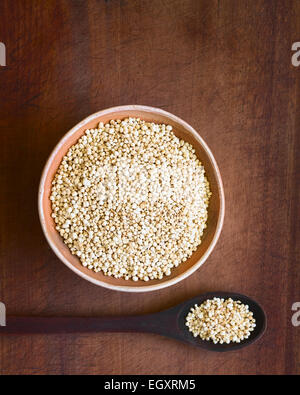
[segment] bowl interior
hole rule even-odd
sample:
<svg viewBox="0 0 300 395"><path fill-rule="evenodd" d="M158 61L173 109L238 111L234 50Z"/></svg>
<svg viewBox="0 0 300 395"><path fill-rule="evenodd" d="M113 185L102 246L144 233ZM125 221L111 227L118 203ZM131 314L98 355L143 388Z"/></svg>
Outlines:
<svg viewBox="0 0 300 395"><path fill-rule="evenodd" d="M40 216L44 232L52 248L69 267L83 277L99 285L125 290L133 287L138 290L138 288L160 288L168 284L176 282L188 272L193 272L206 258L210 247L215 238L218 227L222 227L223 207L223 194L221 178L215 162L205 144L190 126L176 117L161 110L137 106L127 106L105 110L89 117L77 125L68 133L64 137L55 148L44 170L40 188ZM55 223L51 216L51 204L49 199L52 180L63 157L71 146L83 135L86 129L96 127L99 122L107 122L112 119L123 119L127 117L139 117L147 121L170 124L173 128L175 135L192 144L196 151L197 156L205 167L206 175L209 181L212 194L208 211L208 221L201 244L189 259L172 270L171 276L166 276L161 280L151 280L147 282L118 279L104 275L100 272L96 273L82 266L78 258L72 255L55 228Z"/></svg>

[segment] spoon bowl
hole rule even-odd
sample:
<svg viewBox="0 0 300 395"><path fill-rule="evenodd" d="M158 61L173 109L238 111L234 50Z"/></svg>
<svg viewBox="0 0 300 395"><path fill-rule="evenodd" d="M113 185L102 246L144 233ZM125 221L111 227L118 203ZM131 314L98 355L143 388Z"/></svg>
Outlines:
<svg viewBox="0 0 300 395"><path fill-rule="evenodd" d="M134 332L153 333L176 339L197 347L211 351L222 352L238 350L251 344L260 338L265 331L267 322L265 313L261 306L254 300L244 295L234 293L222 292L212 292L201 295L168 309L152 314L129 316L95 317L8 317L6 327L0 327L0 335L9 334L35 334L82 333L115 332ZM198 337L194 337L185 324L187 315L191 308L196 304L201 305L205 300L214 298L215 297L227 299L240 300L243 304L247 304L256 321L256 327L249 337L239 343L221 344L203 340Z"/></svg>
<svg viewBox="0 0 300 395"><path fill-rule="evenodd" d="M267 322L266 315L262 307L254 300L247 296L236 293L222 292L211 292L194 298L177 306L178 308L177 321L178 329L181 334L183 340L193 345L212 351L223 352L237 350L251 344L260 338L265 331ZM200 337L194 337L192 333L188 329L186 325L186 318L191 308L196 304L200 305L201 304L208 299L212 299L216 297L226 299L230 298L236 301L240 301L244 304L249 306L249 310L252 312L256 322L256 326L248 338L243 340L239 343L220 344L220 343L215 344L211 341L202 340Z"/></svg>

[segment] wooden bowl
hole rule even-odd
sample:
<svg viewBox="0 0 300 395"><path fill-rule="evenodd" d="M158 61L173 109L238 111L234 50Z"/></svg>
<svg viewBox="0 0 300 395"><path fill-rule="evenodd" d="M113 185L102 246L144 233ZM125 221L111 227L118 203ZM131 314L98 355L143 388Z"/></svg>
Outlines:
<svg viewBox="0 0 300 395"><path fill-rule="evenodd" d="M49 158L43 171L39 187L38 206L40 219L43 231L49 244L59 259L72 270L83 278L95 284L114 290L132 292L139 292L152 291L172 285L184 279L190 275L202 265L211 253L219 237L222 228L225 208L223 187L221 177L215 160L209 148L196 131L187 123L172 114L157 108L137 105L129 105L106 109L91 115L72 128L60 141L54 149ZM201 244L189 259L172 270L171 276L166 276L161 280L137 281L127 280L106 276L102 272L96 273L82 266L78 258L72 254L55 228L55 223L51 215L50 193L52 180L60 164L63 157L71 146L75 144L88 128L95 128L100 121L105 123L112 119L122 119L127 117L138 117L144 120L159 123L170 124L173 128L174 134L192 144L196 151L197 155L203 164L209 181L212 194L208 211L208 220Z"/></svg>

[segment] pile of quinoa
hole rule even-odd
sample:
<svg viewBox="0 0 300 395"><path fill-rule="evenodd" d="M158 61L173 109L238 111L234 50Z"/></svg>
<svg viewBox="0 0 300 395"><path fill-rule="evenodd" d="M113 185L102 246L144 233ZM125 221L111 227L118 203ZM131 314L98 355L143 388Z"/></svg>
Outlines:
<svg viewBox="0 0 300 395"><path fill-rule="evenodd" d="M209 199L211 194L204 168L196 155L193 146L175 136L170 125L150 123L138 118L128 118L123 120L112 120L106 124L100 123L96 129L88 129L78 142L72 146L64 157L53 179L50 197L52 205L52 214L57 230L72 253L80 259L82 265L97 272L101 271L106 275L133 281L143 280L160 279L171 274L172 269L188 259L200 244L207 221Z"/></svg>
<svg viewBox="0 0 300 395"><path fill-rule="evenodd" d="M256 322L251 311L249 311L249 306L241 303L241 301L235 301L230 298L227 299L214 297L216 298L206 300L199 307L197 304L191 309L186 318L186 325L196 338L198 336L203 340L211 340L215 343L227 343L228 344L232 342L239 343L243 340L248 338L253 330L255 330Z"/></svg>

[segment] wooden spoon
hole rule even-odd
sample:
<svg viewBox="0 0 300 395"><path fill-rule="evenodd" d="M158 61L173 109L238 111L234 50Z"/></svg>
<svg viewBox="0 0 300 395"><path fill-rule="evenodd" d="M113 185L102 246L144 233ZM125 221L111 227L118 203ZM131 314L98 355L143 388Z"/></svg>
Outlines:
<svg viewBox="0 0 300 395"><path fill-rule="evenodd" d="M151 314L132 316L85 317L8 317L6 327L0 327L0 334L45 334L78 333L115 332L139 332L154 333L173 338L186 342L194 346L200 347L209 350L222 352L227 351L236 350L251 344L262 336L266 328L266 316L261 306L255 301L244 295L234 293L220 292L213 292L198 296L166 310L157 313ZM213 297L217 297L227 299L239 300L244 304L249 305L249 310L253 312L254 317L256 320L256 327L249 337L240 343L220 344L215 344L211 341L201 340L199 337L195 338L188 329L185 324L187 315L191 307Z"/></svg>

